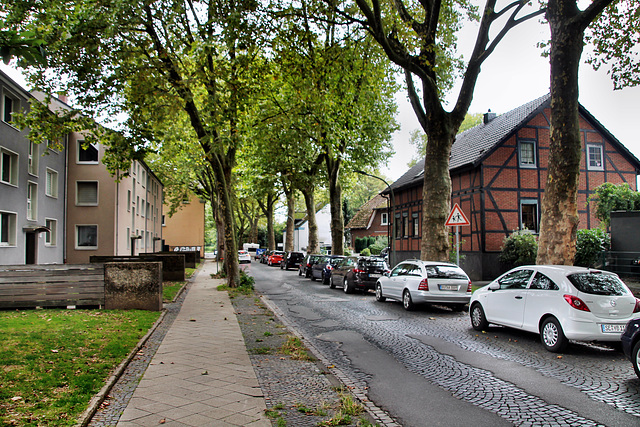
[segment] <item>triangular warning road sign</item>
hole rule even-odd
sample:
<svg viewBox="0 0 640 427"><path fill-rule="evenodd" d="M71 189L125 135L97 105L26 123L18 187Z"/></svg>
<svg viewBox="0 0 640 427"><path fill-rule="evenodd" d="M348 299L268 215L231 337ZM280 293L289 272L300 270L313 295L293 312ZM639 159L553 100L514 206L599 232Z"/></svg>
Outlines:
<svg viewBox="0 0 640 427"><path fill-rule="evenodd" d="M462 211L459 205L456 203L451 211L447 220L445 224L447 226L469 226L470 222L469 221Z"/></svg>

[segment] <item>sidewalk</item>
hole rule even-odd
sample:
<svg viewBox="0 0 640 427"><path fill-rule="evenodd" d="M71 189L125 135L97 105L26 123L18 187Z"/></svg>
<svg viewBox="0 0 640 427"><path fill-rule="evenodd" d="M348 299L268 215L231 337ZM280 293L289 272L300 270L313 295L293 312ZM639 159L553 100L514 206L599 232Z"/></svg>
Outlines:
<svg viewBox="0 0 640 427"><path fill-rule="evenodd" d="M179 313L162 342L128 404L117 425L121 427L154 426L214 426L218 427L235 426L270 427L271 423L264 414L266 408L265 400L247 352L234 310L227 293L215 290L222 280L212 280L209 275L215 271L215 264L206 261L192 284Z"/></svg>

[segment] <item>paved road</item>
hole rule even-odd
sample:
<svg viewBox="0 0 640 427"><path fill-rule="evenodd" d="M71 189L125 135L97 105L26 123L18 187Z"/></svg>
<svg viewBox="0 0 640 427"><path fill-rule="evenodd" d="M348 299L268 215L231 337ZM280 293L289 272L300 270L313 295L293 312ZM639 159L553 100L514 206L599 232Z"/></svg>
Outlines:
<svg viewBox="0 0 640 427"><path fill-rule="evenodd" d="M286 317L290 324L319 350L379 407L385 410L400 424L407 427L474 424L479 426L526 425L640 426L640 380L636 378L630 364L619 351L602 346L573 343L564 355L549 354L542 348L537 335L496 327L480 334L470 327L467 313L454 313L445 308L423 307L415 312L406 312L398 302L377 303L372 294L345 294L340 290L298 276L297 272L286 271L253 262L249 268L256 281L256 289L268 298Z"/></svg>

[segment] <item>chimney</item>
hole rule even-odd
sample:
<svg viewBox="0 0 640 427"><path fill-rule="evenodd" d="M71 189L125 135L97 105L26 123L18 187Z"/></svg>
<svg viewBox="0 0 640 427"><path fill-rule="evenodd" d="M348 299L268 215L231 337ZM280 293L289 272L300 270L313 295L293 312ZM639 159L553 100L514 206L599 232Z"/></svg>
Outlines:
<svg viewBox="0 0 640 427"><path fill-rule="evenodd" d="M484 114L484 118L483 120L484 124L487 124L496 118L496 114L491 112L490 108L487 113Z"/></svg>

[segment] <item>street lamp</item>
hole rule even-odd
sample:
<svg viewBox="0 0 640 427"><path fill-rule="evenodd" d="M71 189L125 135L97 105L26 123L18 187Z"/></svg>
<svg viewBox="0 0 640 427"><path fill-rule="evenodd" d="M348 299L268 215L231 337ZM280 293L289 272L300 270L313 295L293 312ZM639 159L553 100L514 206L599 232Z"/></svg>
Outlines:
<svg viewBox="0 0 640 427"><path fill-rule="evenodd" d="M388 218L388 229L391 228L391 233L388 232L388 241L390 238L390 245L389 243L390 253L390 265L392 268L395 264L395 232L396 228L395 219L395 206L394 193L392 189L388 183L383 179L377 176L368 173L361 170L355 170L356 173L367 176L377 179L381 181L386 185L390 192L391 198L391 203L390 201L392 212L393 223L391 226L391 222ZM389 216L389 203L388 205L387 213Z"/></svg>

